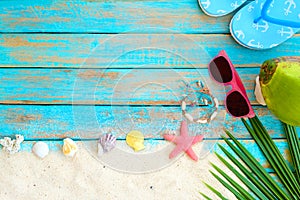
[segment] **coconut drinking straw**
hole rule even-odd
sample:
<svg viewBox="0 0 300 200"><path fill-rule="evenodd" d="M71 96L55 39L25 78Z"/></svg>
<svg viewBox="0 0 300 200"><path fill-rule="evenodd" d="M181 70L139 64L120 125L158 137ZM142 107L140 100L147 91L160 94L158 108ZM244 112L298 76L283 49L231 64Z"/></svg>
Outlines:
<svg viewBox="0 0 300 200"><path fill-rule="evenodd" d="M222 137L231 150L241 159L238 160L227 150L219 144L221 149L234 165L230 164L223 157L216 153L217 157L223 162L252 193L246 190L214 164L212 164L213 168L221 175L218 175L211 171L212 175L239 199L287 199L300 199L300 187L296 177L291 170L284 159L279 150L266 130L252 109L250 102L246 94L246 91L237 73L225 51L221 51L215 58L213 58L208 67L211 77L220 84L227 85L231 85L232 88L226 95L225 105L228 113L235 117L240 118L250 134L253 138L268 161L284 187L284 189L280 187L257 160L228 130L226 132L232 142L223 136ZM211 189L216 195L222 199L227 199L219 193ZM250 124L244 119L244 118L249 118ZM206 199L210 199L209 197L201 193ZM240 172L234 168L239 168ZM241 164L242 161L245 165Z"/></svg>

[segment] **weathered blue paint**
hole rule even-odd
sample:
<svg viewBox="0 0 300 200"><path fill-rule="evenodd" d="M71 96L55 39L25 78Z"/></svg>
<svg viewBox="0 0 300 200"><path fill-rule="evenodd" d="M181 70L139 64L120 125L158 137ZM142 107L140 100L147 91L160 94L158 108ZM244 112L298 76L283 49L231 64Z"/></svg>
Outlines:
<svg viewBox="0 0 300 200"><path fill-rule="evenodd" d="M25 0L17 4L12 1L5 0L0 2L0 28L1 32L91 32L112 33L135 32L157 32L164 33L168 32L193 33L229 33L228 22L233 15L217 18L206 16L200 9L196 0L192 0L180 1L181 0L165 1L161 0L157 1L92 1L76 0L61 2L63 1L51 1L43 0L39 1L29 0ZM153 27L152 31L146 28Z"/></svg>
<svg viewBox="0 0 300 200"><path fill-rule="evenodd" d="M222 18L212 18L205 16L199 7L197 1L192 0L182 1L178 0L172 1L94 1L83 1L79 0L65 1L49 1L43 0L39 1L25 0L16 4L15 2L5 0L0 2L0 28L1 32L97 32L106 33L139 32L144 32L149 33L148 27L155 27L152 32L166 32L171 31L191 33L204 33L211 32L213 33L228 32L228 27L226 22L229 20L230 16Z"/></svg>
<svg viewBox="0 0 300 200"><path fill-rule="evenodd" d="M189 82L201 79L208 81L210 80L207 69L132 69L70 69L66 70L62 69L39 69L35 68L31 69L14 69L0 68L0 103L45 104L79 104L132 105L178 105L184 93L184 81ZM251 102L255 102L253 91L254 87L254 80L259 72L259 68L237 68L247 90ZM224 98L224 87L214 87L213 93L221 102Z"/></svg>
<svg viewBox="0 0 300 200"><path fill-rule="evenodd" d="M86 142L94 145L99 135L111 127L124 130L122 134L116 133L123 144L126 131L132 128L131 119L138 124L133 127L144 130L147 145L155 147L163 143L161 135L161 127L173 129L177 129L182 118L178 102L182 93L178 85L179 79L195 80L199 79L199 72L203 77L208 78L206 66L211 57L217 54L222 49L226 50L243 80L252 104L256 104L253 94L254 78L258 73L259 67L264 60L276 57L290 55L300 55L300 33L280 46L266 51L253 51L240 46L229 35L228 24L231 16L216 18L209 17L203 14L195 0L176 1L86 1L82 0L68 1L42 1L25 0L18 3L6 0L0 2L0 65L0 137L23 134L27 140L21 148L26 151L30 151L33 143L38 140L47 140L51 150L60 151L63 138L68 137L93 141ZM269 171L269 166L240 121L227 115L225 121L219 120L211 127L203 127L212 132L204 139L208 146L219 152L218 146L213 146L216 142L225 143L217 139L223 131L223 126L233 132ZM287 146L284 138L282 125L270 113L265 107L256 106L255 110L268 130L283 154L287 155ZM224 91L220 89L213 91L220 101L224 98ZM151 86L139 87L151 80L156 83ZM199 52L199 45L208 53L200 56L203 51ZM129 31L130 33L117 35L111 33L123 33ZM220 111L224 113L224 107L220 106ZM192 130L198 130L194 127L188 127ZM171 33L188 33L183 35Z"/></svg>
<svg viewBox="0 0 300 200"><path fill-rule="evenodd" d="M222 48L226 50L235 67L259 67L265 60L276 57L289 55L292 56L300 55L300 34L296 35L285 43L275 48L265 51L255 51L247 49L239 45L227 34L189 34L185 35L155 34L126 34L122 35L106 34L12 34L0 34L0 67L42 67L79 68L81 67L96 68L181 68L206 67L211 57L215 56ZM206 59L202 56L207 51Z"/></svg>
<svg viewBox="0 0 300 200"><path fill-rule="evenodd" d="M167 129L178 130L182 119L180 107L176 106L164 107L132 107L116 106L112 107L108 106L82 106L62 105L58 106L53 105L49 106L37 105L1 105L0 108L0 122L0 136L12 136L15 134L20 134L24 135L26 140L37 139L61 139L67 137L87 139L94 139L105 133L108 128L113 128L112 132L117 135L119 139L124 139L127 131L131 130L133 127L137 129L142 130L146 137L156 139L162 139L161 135ZM207 134L206 139L218 139L220 134L224 134L223 130L223 126L239 138L246 139L250 137L240 120L234 119L230 116L226 114L226 119L221 118L216 122L211 123L208 127L199 125L194 128L190 126L191 134L196 134L192 131L197 130L197 134ZM264 107L256 106L255 111L273 138L284 138L283 128L280 122L272 116L268 110ZM224 113L224 107L220 107L220 113ZM131 119L134 123L132 125Z"/></svg>

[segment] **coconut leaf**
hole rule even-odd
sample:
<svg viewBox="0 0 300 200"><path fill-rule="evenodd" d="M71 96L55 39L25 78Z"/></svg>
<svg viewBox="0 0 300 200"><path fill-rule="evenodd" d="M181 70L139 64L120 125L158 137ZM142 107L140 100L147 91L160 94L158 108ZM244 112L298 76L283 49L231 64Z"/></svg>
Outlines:
<svg viewBox="0 0 300 200"><path fill-rule="evenodd" d="M297 180L299 185L300 185L300 144L297 132L296 131L295 127L284 123L284 128L287 139L292 160L293 165L295 170Z"/></svg>
<svg viewBox="0 0 300 200"><path fill-rule="evenodd" d="M249 120L251 124L254 131L250 133L257 143L259 147L265 156L278 177L286 189L290 194L290 196L294 199L300 199L300 187L296 179L296 178L289 167L287 163L281 154L279 150L270 136L256 115L254 118L250 118ZM243 121L244 123L248 123L244 120Z"/></svg>
<svg viewBox="0 0 300 200"><path fill-rule="evenodd" d="M216 153L217 156L227 167L229 169L248 187L259 199L266 200L274 198L274 197L268 189L263 186L260 182L251 172L252 171L247 170L238 160L231 155L230 154L224 147L220 146L220 147L225 154L228 155L232 156L230 159L242 172L241 174L222 157L218 154ZM243 174L246 176L245 178L243 175Z"/></svg>
<svg viewBox="0 0 300 200"><path fill-rule="evenodd" d="M203 193L202 192L198 192L207 200L214 200L212 199Z"/></svg>
<svg viewBox="0 0 300 200"><path fill-rule="evenodd" d="M225 165L252 193L245 191L241 186L225 173L220 168L213 164L212 165L215 169L226 181L216 174L212 172L213 176L239 199L279 199L284 199L288 200L293 199L300 199L300 195L299 178L300 170L299 168L300 164L299 160L300 156L299 141L298 136L294 127L285 124L285 130L295 170L295 176L270 136L257 117L255 117L249 119L250 123L249 125L243 118L242 120L245 126L253 138L268 161L284 187L280 186L267 172L264 168L255 158L229 131L225 131L232 141L231 143L227 138L223 137L224 140L228 146L241 160L237 160L227 149L220 145L219 146L221 149L233 164L231 164L218 154L216 154L217 156ZM209 187L213 192L214 187ZM240 172L235 169L239 168Z"/></svg>
<svg viewBox="0 0 300 200"><path fill-rule="evenodd" d="M213 176L221 183L231 192L235 195L237 199L242 200L244 200L244 198L238 191L225 181L213 172L211 171L210 171Z"/></svg>
<svg viewBox="0 0 300 200"><path fill-rule="evenodd" d="M204 182L203 182L206 186L208 188L213 192L220 198L223 200L229 200L225 197L213 187L208 184ZM206 194L205 196L207 197Z"/></svg>
<svg viewBox="0 0 300 200"><path fill-rule="evenodd" d="M248 191L246 191L242 186L241 188L240 184L233 180L230 176L223 172L220 168L215 165L211 163L211 164L216 171L218 172L238 191L243 198L251 200L255 200Z"/></svg>
<svg viewBox="0 0 300 200"><path fill-rule="evenodd" d="M281 189L281 188L268 173L265 169L255 158L237 139L233 136L230 132L226 131L227 134L232 140L238 148L237 148L225 138L223 137L225 141L229 146L243 162L251 171L258 179L261 182L257 183L252 180L253 183L256 183L258 188L264 187L268 189L272 193L270 194L264 191L266 190L260 189L260 190L271 199L273 199L273 198L272 194L279 199L289 199L289 198L285 191ZM231 161L234 161L234 157L227 151L226 152L225 148L220 148L224 150L223 151ZM235 161L235 163L238 163L242 161L240 161Z"/></svg>

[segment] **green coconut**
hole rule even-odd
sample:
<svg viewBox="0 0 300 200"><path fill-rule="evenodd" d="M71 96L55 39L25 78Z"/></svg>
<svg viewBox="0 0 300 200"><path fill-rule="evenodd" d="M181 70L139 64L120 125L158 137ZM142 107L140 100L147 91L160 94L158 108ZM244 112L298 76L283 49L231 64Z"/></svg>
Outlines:
<svg viewBox="0 0 300 200"><path fill-rule="evenodd" d="M298 57L282 57L269 60L265 61L262 66L260 72L259 79L262 93L265 101L268 107L274 115L282 121L288 124L295 126L300 126L300 56Z"/></svg>

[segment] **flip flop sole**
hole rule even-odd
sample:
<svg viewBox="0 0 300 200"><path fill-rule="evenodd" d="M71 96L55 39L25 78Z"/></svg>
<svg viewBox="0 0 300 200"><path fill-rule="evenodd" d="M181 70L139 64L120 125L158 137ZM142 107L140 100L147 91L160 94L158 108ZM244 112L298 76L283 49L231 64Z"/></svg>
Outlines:
<svg viewBox="0 0 300 200"><path fill-rule="evenodd" d="M272 23L261 19L257 23L253 22L260 17L262 8L266 0L258 0L250 3L246 6L241 9L235 14L230 23L230 30L231 34L236 41L243 46L252 49L259 50L272 48L277 46L293 36L299 29L289 27Z"/></svg>
<svg viewBox="0 0 300 200"><path fill-rule="evenodd" d="M198 0L198 2L201 8L206 15L214 17L218 17L226 15L234 11L244 4L247 1L245 0L203 0Z"/></svg>

